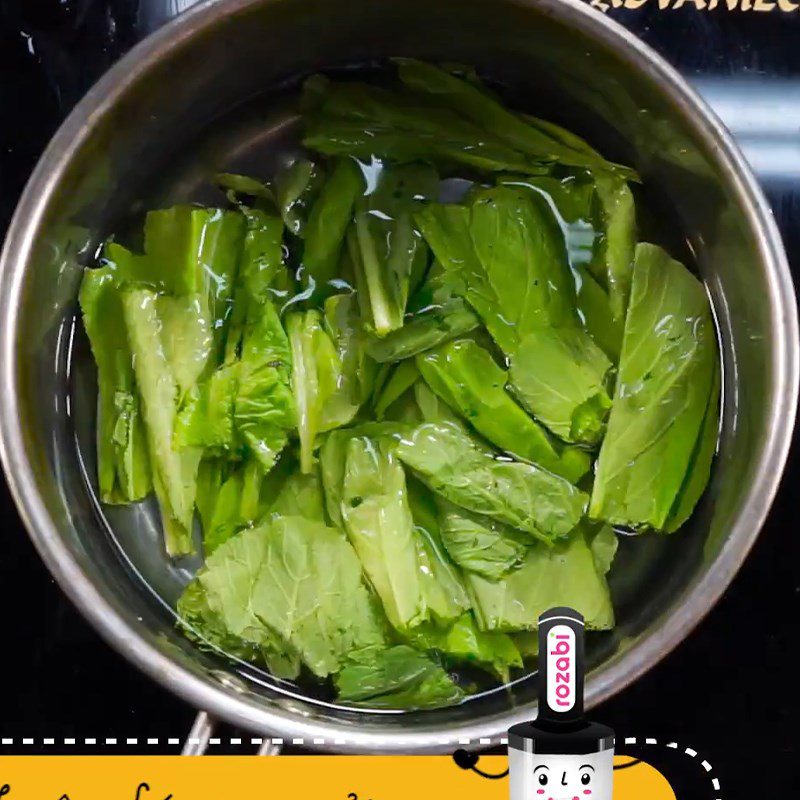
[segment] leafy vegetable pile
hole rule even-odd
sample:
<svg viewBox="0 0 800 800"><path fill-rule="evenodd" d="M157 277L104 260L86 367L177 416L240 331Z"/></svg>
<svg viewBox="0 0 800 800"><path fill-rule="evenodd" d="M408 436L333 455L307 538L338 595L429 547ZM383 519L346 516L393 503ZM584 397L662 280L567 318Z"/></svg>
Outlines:
<svg viewBox="0 0 800 800"><path fill-rule="evenodd" d="M674 531L687 519L707 483L718 426L719 370L714 328L703 285L655 244L636 244L631 170L608 162L575 135L548 122L507 110L472 73L400 59L398 84L389 88L312 77L303 90L305 145L316 160L299 159L267 183L239 175L217 176L230 201L228 209L179 206L147 213L139 253L108 240L99 267L86 270L79 298L99 377L97 440L99 494L104 503L135 503L154 491L160 508L167 551L172 558L195 552L195 509L199 517L205 563L178 603L186 634L233 657L263 664L278 678L332 678L340 701L373 707L414 708L456 703L470 690L469 671L454 678L447 669L468 664L504 681L536 651L532 631L541 612L557 604L578 608L592 630L611 629L614 619L606 578L616 551L615 525L638 531Z"/></svg>

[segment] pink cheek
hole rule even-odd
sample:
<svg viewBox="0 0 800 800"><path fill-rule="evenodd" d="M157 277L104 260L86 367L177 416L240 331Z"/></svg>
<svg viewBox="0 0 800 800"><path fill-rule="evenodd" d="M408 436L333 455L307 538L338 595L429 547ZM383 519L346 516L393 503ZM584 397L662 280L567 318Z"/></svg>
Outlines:
<svg viewBox="0 0 800 800"><path fill-rule="evenodd" d="M545 791L544 789L539 789L538 791L537 789L537 794L542 795L546 792Z"/></svg>
<svg viewBox="0 0 800 800"><path fill-rule="evenodd" d="M584 790L583 793L585 795L590 795L592 794L592 790L588 789L586 790Z"/></svg>

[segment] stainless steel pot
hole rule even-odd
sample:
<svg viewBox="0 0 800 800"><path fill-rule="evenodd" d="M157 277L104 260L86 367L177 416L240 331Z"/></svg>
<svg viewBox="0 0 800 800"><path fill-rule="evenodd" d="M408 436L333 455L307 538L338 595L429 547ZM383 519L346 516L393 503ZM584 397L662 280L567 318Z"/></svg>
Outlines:
<svg viewBox="0 0 800 800"><path fill-rule="evenodd" d="M245 668L234 669L199 651L175 631L167 600L184 573L158 574L155 525L145 509L132 519L100 513L89 487L91 382L74 317L79 270L98 241L131 212L166 198L193 195L202 168L248 167L291 127L291 117L272 113L282 105L279 95L253 100L260 92L300 73L400 54L470 63L507 85L513 102L565 123L603 147L609 156L639 168L660 229L671 230L673 246L693 255L716 308L724 362L724 420L719 455L708 494L687 530L671 538L650 537L624 546L613 589L619 617L619 629L593 643L586 701L590 707L619 691L655 664L688 634L728 586L759 532L780 479L794 421L798 375L798 333L794 293L781 242L768 206L742 156L718 120L673 70L624 29L575 0L210 0L203 2L137 46L90 91L56 135L32 177L8 232L0 276L0 426L3 461L15 499L35 545L61 586L108 641L138 666L187 701L237 725L329 749L351 751L434 751L452 748L458 739L495 740L512 724L533 715L534 687L529 679L446 710L408 713L371 713L338 708Z"/></svg>

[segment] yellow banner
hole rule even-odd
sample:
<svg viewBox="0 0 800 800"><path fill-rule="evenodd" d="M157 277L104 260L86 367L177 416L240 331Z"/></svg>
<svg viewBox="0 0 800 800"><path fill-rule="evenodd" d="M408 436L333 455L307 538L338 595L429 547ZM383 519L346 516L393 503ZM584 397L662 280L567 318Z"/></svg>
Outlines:
<svg viewBox="0 0 800 800"><path fill-rule="evenodd" d="M489 780L458 768L449 757L439 756L208 756L204 757L154 756L0 756L0 799L5 800L242 800L276 798L327 800L437 800L456 797L460 800L507 800L508 780ZM615 772L614 800L676 800L667 780L651 766L643 762ZM479 768L490 773L502 772L508 765L504 756L482 756ZM621 756L615 763L623 764L631 760Z"/></svg>

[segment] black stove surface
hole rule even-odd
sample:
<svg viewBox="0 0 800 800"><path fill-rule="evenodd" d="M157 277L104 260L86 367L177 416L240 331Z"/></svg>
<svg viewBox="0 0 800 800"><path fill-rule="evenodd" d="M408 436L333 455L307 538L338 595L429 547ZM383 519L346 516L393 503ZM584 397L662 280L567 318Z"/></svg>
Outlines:
<svg viewBox="0 0 800 800"><path fill-rule="evenodd" d="M795 717L800 708L794 688L797 670L794 660L800 614L800 537L794 532L793 489L800 470L796 447L778 498L759 542L727 595L679 649L637 683L594 713L620 735L674 740L695 749L713 764L725 797L776 796L792 787L800 752ZM96 635L56 587L26 536L4 484L0 488L0 513L5 523L0 545L0 604L4 645L0 652L0 735L4 752L179 752L168 740L185 738L196 712L131 667ZM723 6L713 11L663 10L652 0L636 11L618 9L608 12L675 64L706 97L737 136L762 181L783 234L793 270L800 270L800 46L800 14L730 12ZM92 82L139 38L193 2L179 0L0 0L0 233L5 227L28 175L57 125Z"/></svg>

